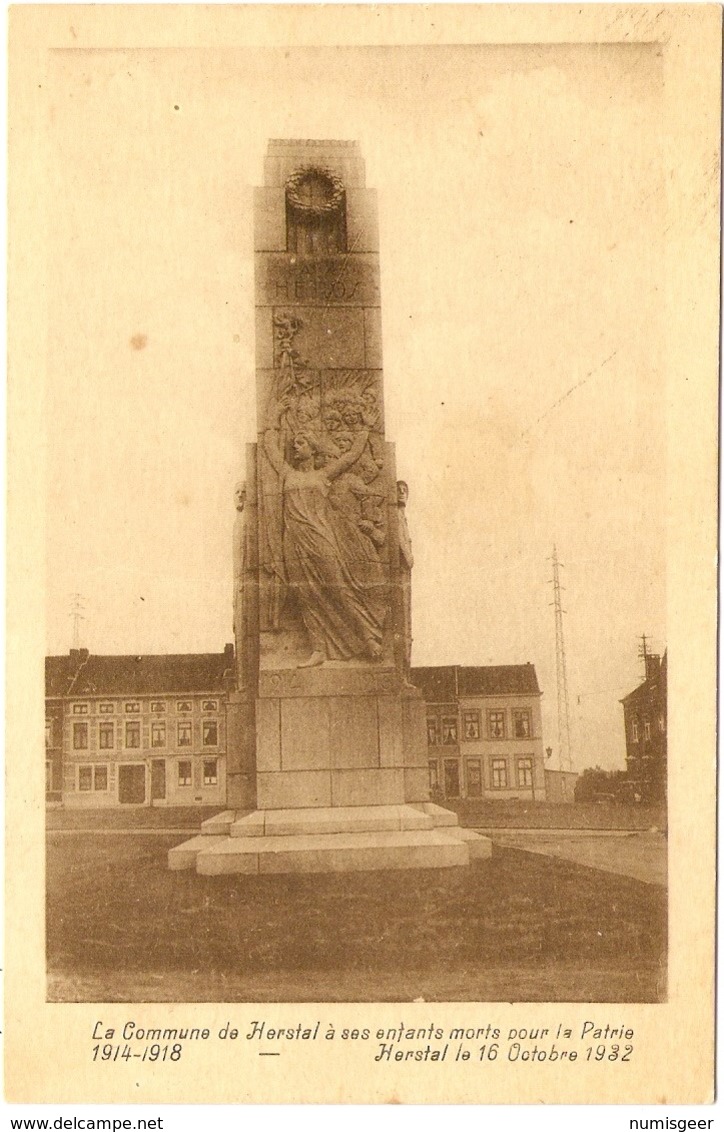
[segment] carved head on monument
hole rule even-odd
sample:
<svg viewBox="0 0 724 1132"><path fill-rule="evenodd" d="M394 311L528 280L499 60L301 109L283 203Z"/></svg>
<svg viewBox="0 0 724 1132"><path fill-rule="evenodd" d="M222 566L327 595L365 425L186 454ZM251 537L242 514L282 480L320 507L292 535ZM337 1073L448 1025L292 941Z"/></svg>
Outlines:
<svg viewBox="0 0 724 1132"><path fill-rule="evenodd" d="M346 431L338 431L335 435L335 443L337 448L341 453L345 453L349 451L354 441L354 436L352 432Z"/></svg>
<svg viewBox="0 0 724 1132"><path fill-rule="evenodd" d="M397 500L398 506L405 507L409 496L409 489L408 484L404 481L398 480L396 484L397 494Z"/></svg>
<svg viewBox="0 0 724 1132"><path fill-rule="evenodd" d="M307 463L308 467L310 462L314 462L316 457L322 454L322 448L318 439L312 432L302 430L296 433L292 442L292 457L295 465L301 467Z"/></svg>
<svg viewBox="0 0 724 1132"><path fill-rule="evenodd" d="M238 512L243 512L246 504L246 495L247 497L246 483L242 481L235 485L234 500L235 498L235 507Z"/></svg>
<svg viewBox="0 0 724 1132"><path fill-rule="evenodd" d="M324 425L328 432L337 432L342 426L342 418L339 412L336 408L326 408L324 416Z"/></svg>
<svg viewBox="0 0 724 1132"><path fill-rule="evenodd" d="M361 428L363 424L361 406L351 403L347 403L342 412L342 419L347 429L351 429L356 430Z"/></svg>

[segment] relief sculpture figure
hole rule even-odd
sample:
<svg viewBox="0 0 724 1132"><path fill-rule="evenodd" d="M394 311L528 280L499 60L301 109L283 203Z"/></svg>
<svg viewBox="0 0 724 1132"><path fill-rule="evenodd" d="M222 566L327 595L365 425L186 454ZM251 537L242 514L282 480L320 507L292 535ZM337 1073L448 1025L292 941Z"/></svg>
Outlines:
<svg viewBox="0 0 724 1132"><path fill-rule="evenodd" d="M246 526L244 512L246 501L246 486L245 482L238 482L235 488L234 499L236 512L233 530L233 626L237 642L241 634L241 620L243 581L245 562L245 552Z"/></svg>
<svg viewBox="0 0 724 1132"><path fill-rule="evenodd" d="M403 607L404 635L404 664L406 676L409 678L411 662L412 633L411 598L411 575L414 562L411 541L405 511L409 495L409 487L405 481L399 480L396 485L397 491L398 529Z"/></svg>
<svg viewBox="0 0 724 1132"><path fill-rule="evenodd" d="M244 573L247 561L246 547L247 529L244 513L247 496L246 482L238 482L235 487L234 498L236 511L233 529L233 629L235 642L239 684L242 684L242 668L241 659L243 651L243 597Z"/></svg>
<svg viewBox="0 0 724 1132"><path fill-rule="evenodd" d="M266 429L264 447L270 463L277 475L281 497L281 539L284 579L288 594L294 597L309 640L311 655L299 667L319 665L327 659L349 659L357 657L378 661L382 655L382 633L388 602L384 571L373 542L331 491L333 483L354 467L368 443L368 430L358 432L347 452L330 454L312 431L299 431L291 442L292 463L287 462L279 441L288 407L284 397L277 413L276 427ZM351 481L346 490L365 488L364 483Z"/></svg>

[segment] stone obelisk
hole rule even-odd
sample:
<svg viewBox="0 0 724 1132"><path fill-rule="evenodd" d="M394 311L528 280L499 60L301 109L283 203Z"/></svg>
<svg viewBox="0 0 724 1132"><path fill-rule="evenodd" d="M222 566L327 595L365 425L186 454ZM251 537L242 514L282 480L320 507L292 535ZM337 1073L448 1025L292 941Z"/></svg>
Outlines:
<svg viewBox="0 0 724 1132"><path fill-rule="evenodd" d="M411 546L404 513L408 485L397 482L394 448L385 435L376 193L365 186L364 162L355 141L270 141L263 187L255 189L255 229L257 442L247 447L245 508L236 525L234 622L237 653L237 689L229 696L227 740L228 812L204 824L203 836L171 853L174 868L195 863L200 872L320 870L467 864L471 855L487 855L490 843L458 828L456 816L429 802L425 710L421 692L409 683Z"/></svg>

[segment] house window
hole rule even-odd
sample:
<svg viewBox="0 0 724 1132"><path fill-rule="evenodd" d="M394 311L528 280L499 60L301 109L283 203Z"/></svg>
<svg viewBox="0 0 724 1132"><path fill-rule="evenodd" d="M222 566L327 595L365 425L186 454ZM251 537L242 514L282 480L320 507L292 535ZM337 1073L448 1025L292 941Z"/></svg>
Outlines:
<svg viewBox="0 0 724 1132"><path fill-rule="evenodd" d="M463 736L466 741L480 740L480 713L477 711L470 710L463 712Z"/></svg>
<svg viewBox="0 0 724 1132"><path fill-rule="evenodd" d="M192 742L192 729L190 721L180 721L177 725L177 744L179 747L184 746L191 746Z"/></svg>
<svg viewBox="0 0 724 1132"><path fill-rule="evenodd" d="M513 711L513 730L515 738L530 738L531 734L531 718L529 709L517 709Z"/></svg>
<svg viewBox="0 0 724 1132"><path fill-rule="evenodd" d="M495 739L500 739L505 737L505 712L500 710L488 711L488 733L490 738Z"/></svg>
<svg viewBox="0 0 724 1132"><path fill-rule="evenodd" d="M507 764L505 759L491 759L491 784L493 789L503 789L507 787Z"/></svg>
<svg viewBox="0 0 724 1132"><path fill-rule="evenodd" d="M528 757L517 759L517 770L518 786L522 788L526 787L533 788L533 759Z"/></svg>
<svg viewBox="0 0 724 1132"><path fill-rule="evenodd" d="M639 737L638 723L636 719L634 719L631 724L631 728L632 740L633 743L638 743Z"/></svg>
<svg viewBox="0 0 724 1132"><path fill-rule="evenodd" d="M437 760L429 760L428 764L429 780L429 787L431 792L436 792L439 788L439 773Z"/></svg>
<svg viewBox="0 0 724 1132"><path fill-rule="evenodd" d="M45 743L46 747L52 747L52 719L46 719L45 724Z"/></svg>
<svg viewBox="0 0 724 1132"><path fill-rule="evenodd" d="M644 740L651 740L651 726L649 721L644 721Z"/></svg>
<svg viewBox="0 0 724 1132"><path fill-rule="evenodd" d="M218 710L218 701L214 700L206 700L202 702L202 710L205 712L214 712Z"/></svg>
<svg viewBox="0 0 724 1132"><path fill-rule="evenodd" d="M204 786L217 785L218 782L217 759L205 759L203 762L203 782Z"/></svg>
<svg viewBox="0 0 724 1132"><path fill-rule="evenodd" d="M202 742L205 747L213 747L218 746L218 721L209 719L203 721L202 730Z"/></svg>
<svg viewBox="0 0 724 1132"><path fill-rule="evenodd" d="M84 750L88 749L88 724L85 722L76 722L73 726L73 746L74 750Z"/></svg>
<svg viewBox="0 0 724 1132"><path fill-rule="evenodd" d="M177 712L182 713L191 712L192 708L192 702L183 700L185 701L177 701Z"/></svg>
<svg viewBox="0 0 724 1132"><path fill-rule="evenodd" d="M72 705L72 713L78 715L87 715L89 712L89 705L86 703L77 703Z"/></svg>
<svg viewBox="0 0 724 1132"><path fill-rule="evenodd" d="M481 760L467 760L467 775L468 797L482 797L482 781Z"/></svg>
<svg viewBox="0 0 724 1132"><path fill-rule="evenodd" d="M99 725L99 748L103 750L113 749L114 745L114 724L111 722L101 722Z"/></svg>
<svg viewBox="0 0 724 1132"><path fill-rule="evenodd" d="M112 703L99 703L99 714L113 714L115 705Z"/></svg>
<svg viewBox="0 0 724 1132"><path fill-rule="evenodd" d="M78 767L78 790L82 792L90 792L93 788L93 767L90 765L83 765Z"/></svg>
<svg viewBox="0 0 724 1132"><path fill-rule="evenodd" d="M166 712L166 703L158 701L152 701L150 707L151 713L161 714Z"/></svg>
<svg viewBox="0 0 724 1132"><path fill-rule="evenodd" d="M179 760L178 765L178 786L181 787L192 786L192 765L191 760Z"/></svg>
<svg viewBox="0 0 724 1132"><path fill-rule="evenodd" d="M437 745L438 741L437 720L434 718L427 718L427 725L428 745Z"/></svg>
<svg viewBox="0 0 724 1132"><path fill-rule="evenodd" d="M127 721L125 732L125 748L132 749L140 748L140 721Z"/></svg>
<svg viewBox="0 0 724 1132"><path fill-rule="evenodd" d="M108 768L104 765L98 765L94 767L94 791L107 791L108 787Z"/></svg>
<svg viewBox="0 0 724 1132"><path fill-rule="evenodd" d="M442 741L443 745L455 745L458 741L458 722L456 717L443 717L442 722Z"/></svg>
<svg viewBox="0 0 724 1132"><path fill-rule="evenodd" d="M166 743L166 725L165 721L153 721L151 724L151 747L165 747Z"/></svg>
<svg viewBox="0 0 724 1132"><path fill-rule="evenodd" d="M129 714L136 714L140 713L140 703L137 701L133 701L125 703L125 712Z"/></svg>

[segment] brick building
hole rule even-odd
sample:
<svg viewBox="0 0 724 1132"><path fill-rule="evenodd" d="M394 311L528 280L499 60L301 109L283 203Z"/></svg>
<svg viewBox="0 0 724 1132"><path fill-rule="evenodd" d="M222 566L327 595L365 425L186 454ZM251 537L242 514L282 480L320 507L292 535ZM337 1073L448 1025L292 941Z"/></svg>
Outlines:
<svg viewBox="0 0 724 1132"><path fill-rule="evenodd" d="M667 794L667 657L665 652L663 657L655 654L645 654L646 677L638 687L621 700L623 708L626 743L627 773L634 796L646 804L655 804L665 801Z"/></svg>
<svg viewBox="0 0 724 1132"><path fill-rule="evenodd" d="M70 807L170 805L226 805L226 705L234 679L234 647L228 644L223 653L149 656L93 656L85 648L46 658L46 799ZM471 667L453 666L414 668L410 674L426 700L429 780L432 796L448 799L470 797L546 799L546 784L538 683L534 666Z"/></svg>
<svg viewBox="0 0 724 1132"><path fill-rule="evenodd" d="M67 668L70 663L70 657L46 658L45 665L46 699L45 706L45 779L46 801L50 803L60 803L62 799L63 753L63 694L68 682ZM68 664L57 663L63 661Z"/></svg>
<svg viewBox="0 0 724 1132"><path fill-rule="evenodd" d="M224 805L226 797L226 695L233 680L234 646L227 645L224 653L150 656L95 656L82 649L46 659L46 795L49 801L61 800L65 807L88 807L162 805Z"/></svg>
<svg viewBox="0 0 724 1132"><path fill-rule="evenodd" d="M524 798L541 801L546 799L545 762L541 724L540 691L534 666L529 663L524 665L479 667L449 666L412 668L411 679L423 692L427 708L428 761L431 793L445 799L484 797L489 798Z"/></svg>

